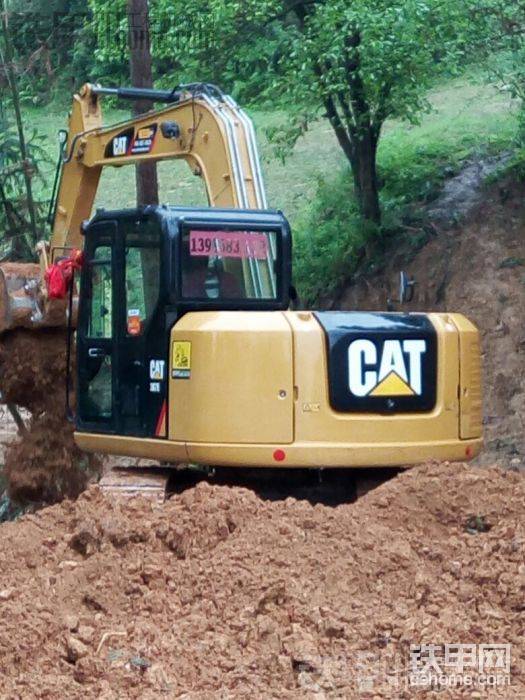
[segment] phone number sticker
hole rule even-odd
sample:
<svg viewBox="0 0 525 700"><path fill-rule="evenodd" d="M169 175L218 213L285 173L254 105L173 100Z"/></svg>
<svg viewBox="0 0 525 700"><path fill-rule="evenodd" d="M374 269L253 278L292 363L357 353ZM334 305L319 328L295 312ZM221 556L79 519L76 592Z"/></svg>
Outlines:
<svg viewBox="0 0 525 700"><path fill-rule="evenodd" d="M197 256L216 255L225 258L255 259L263 260L268 257L269 248L267 235L260 233L234 232L216 231L203 231L195 230L190 232L190 256Z"/></svg>

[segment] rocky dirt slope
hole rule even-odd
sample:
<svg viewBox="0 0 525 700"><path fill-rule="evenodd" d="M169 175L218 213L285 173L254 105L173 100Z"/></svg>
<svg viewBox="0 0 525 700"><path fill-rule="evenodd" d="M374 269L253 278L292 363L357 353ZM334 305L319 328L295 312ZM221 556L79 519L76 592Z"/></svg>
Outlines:
<svg viewBox="0 0 525 700"><path fill-rule="evenodd" d="M77 502L65 502L0 527L0 673L2 698L249 698L412 698L417 692L405 686L410 643L512 643L512 684L499 697L525 697L525 522L525 479L520 473L447 464L429 465L404 473L352 505L331 508L296 500L262 501L252 491L202 483L177 495L161 508L141 499L112 502L95 489L88 490ZM491 697L467 687L445 697Z"/></svg>
<svg viewBox="0 0 525 700"><path fill-rule="evenodd" d="M495 462L525 468L525 383L523 379L525 368L525 183L502 183L486 187L475 198L466 223L461 217L466 215L461 181L458 185L460 198L456 203L449 187L442 202L434 204L431 213L435 220L431 228L430 242L415 254L407 244L388 251L389 262L381 272L360 280L347 288L334 304L334 308L385 310L388 298L397 298L399 270L405 270L417 280L414 300L402 309L408 311L454 311L463 313L477 324L482 334L483 350L486 448L481 462L487 464Z"/></svg>

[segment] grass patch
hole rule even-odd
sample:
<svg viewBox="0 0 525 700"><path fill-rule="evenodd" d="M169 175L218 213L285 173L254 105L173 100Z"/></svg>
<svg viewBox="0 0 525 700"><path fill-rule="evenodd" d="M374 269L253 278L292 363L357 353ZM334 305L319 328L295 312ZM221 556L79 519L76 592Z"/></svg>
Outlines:
<svg viewBox="0 0 525 700"><path fill-rule="evenodd" d="M353 200L351 175L346 165L342 165L334 172L318 176L318 188L310 203L304 207L296 222L294 263L295 283L302 298L309 306L333 294L358 270L365 272L363 265L373 268L380 264L384 250L384 242L402 234L402 224L422 216L422 205L438 197L445 180L458 172L466 161L495 154L514 148L518 125L517 110L507 96L484 84L475 84L464 79L454 81L428 95L433 111L422 117L420 124L414 126L394 121L386 123L378 154L378 169L382 184L381 195L383 226L379 229L364 226L357 214ZM411 242L416 248L426 236L411 236ZM365 246L369 252L364 261L362 253Z"/></svg>
<svg viewBox="0 0 525 700"><path fill-rule="evenodd" d="M429 96L433 111L423 116L420 124L415 126L394 122L387 123L378 154L379 172L385 184L382 194L386 207L392 201L399 205L410 202L429 201L437 195L444 180L457 172L465 160L474 157L482 157L495 154L512 147L516 137L518 126L518 114L508 96L487 85L472 84L464 79L454 81L442 89L434 90Z"/></svg>
<svg viewBox="0 0 525 700"><path fill-rule="evenodd" d="M500 181L508 179L518 182L525 182L525 147L520 145L520 147L516 149L506 163L500 167L487 177L486 182L488 184L493 184Z"/></svg>

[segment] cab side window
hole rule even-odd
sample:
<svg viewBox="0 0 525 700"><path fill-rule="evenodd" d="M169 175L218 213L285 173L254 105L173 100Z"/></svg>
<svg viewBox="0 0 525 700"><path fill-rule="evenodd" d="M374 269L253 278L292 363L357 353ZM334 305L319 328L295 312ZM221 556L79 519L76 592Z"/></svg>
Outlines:
<svg viewBox="0 0 525 700"><path fill-rule="evenodd" d="M110 246L98 246L90 263L91 269L91 301L88 328L88 334L89 338L111 339L113 335L112 315L112 291L113 287L112 276L112 251Z"/></svg>
<svg viewBox="0 0 525 700"><path fill-rule="evenodd" d="M126 328L128 336L138 336L142 335L152 318L158 303L160 291L160 245L158 233L148 236L148 232L144 231L139 236L129 233L126 239L127 246L125 250L125 282L126 304Z"/></svg>

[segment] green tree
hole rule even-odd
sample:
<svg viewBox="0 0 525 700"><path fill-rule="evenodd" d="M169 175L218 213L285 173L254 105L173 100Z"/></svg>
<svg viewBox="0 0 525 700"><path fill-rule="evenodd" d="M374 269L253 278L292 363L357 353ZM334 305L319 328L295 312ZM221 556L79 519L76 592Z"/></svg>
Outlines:
<svg viewBox="0 0 525 700"><path fill-rule="evenodd" d="M428 88L441 72L456 68L468 54L472 41L470 25L477 0L373 0L234 0L158 0L150 7L153 37L154 73L160 84L200 80L217 82L243 100L248 99L285 108L288 128L275 130L272 135L282 153L322 115L327 118L351 167L356 198L363 218L375 223L380 223L379 187L376 160L378 145L385 120L391 117L415 121L428 104L425 96ZM117 45L110 42L98 49L97 59L107 66L116 65L125 58ZM123 1L89 0L96 21L100 22L109 8L120 7Z"/></svg>
<svg viewBox="0 0 525 700"><path fill-rule="evenodd" d="M397 118L415 121L420 113L427 108L426 91L438 74L455 65L465 53L468 16L467 10L468 2L463 4L450 0L354 0L288 0L283 3L269 2L268 18L274 13L274 20L288 25L289 50L280 61L280 72L275 77L275 89L284 93L293 107L293 122L281 136L282 145L292 142L322 113L326 116L351 167L356 198L363 218L380 223L380 211L376 157L382 129L386 118Z"/></svg>
<svg viewBox="0 0 525 700"><path fill-rule="evenodd" d="M15 258L29 256L39 237L39 208L34 196L32 178L37 170L36 161L32 159L33 151L31 141L27 137L21 110L19 89L9 19L4 0L0 0L0 101L2 105L0 112L2 130L0 134L0 205L7 235L11 245L10 255ZM5 105L11 106L14 117L14 126L12 129Z"/></svg>
<svg viewBox="0 0 525 700"><path fill-rule="evenodd" d="M520 140L525 143L525 0L514 0L510 2L503 0L481 0L477 8L476 21L483 27L479 34L484 34L488 38L485 46L490 81L495 80L515 98L520 101L521 106L520 117Z"/></svg>
<svg viewBox="0 0 525 700"><path fill-rule="evenodd" d="M93 36L89 29L89 10L84 0L8 0L6 4L9 20L22 102L40 104L47 102L52 96L53 89L58 85L69 90L76 72L85 73L93 62Z"/></svg>
<svg viewBox="0 0 525 700"><path fill-rule="evenodd" d="M262 103L273 91L267 68L277 63L285 32L277 22L258 25L235 3L212 0L155 0L149 7L153 62L153 76L157 86L168 88L180 83L197 82L209 82L218 84L229 92L233 92L243 103L252 102ZM94 71L100 79L109 82L121 82L127 80L128 51L126 39L126 0L88 0L92 18L89 28L92 36L96 37L96 43Z"/></svg>

